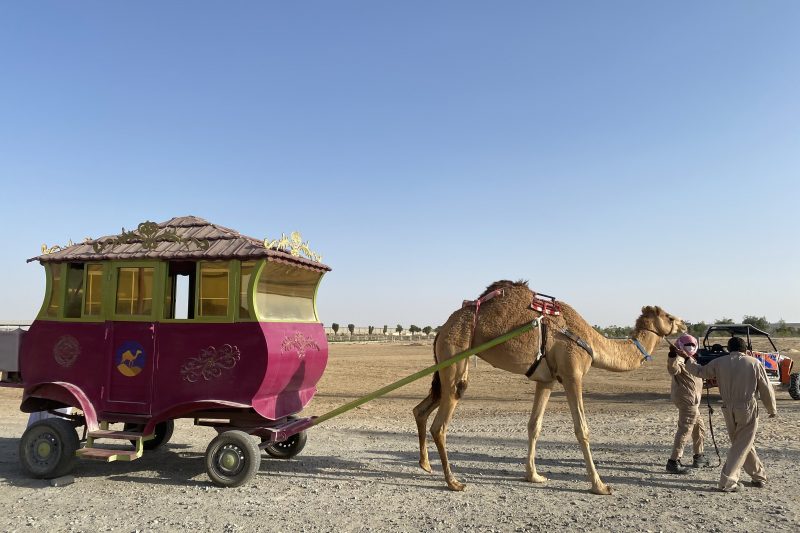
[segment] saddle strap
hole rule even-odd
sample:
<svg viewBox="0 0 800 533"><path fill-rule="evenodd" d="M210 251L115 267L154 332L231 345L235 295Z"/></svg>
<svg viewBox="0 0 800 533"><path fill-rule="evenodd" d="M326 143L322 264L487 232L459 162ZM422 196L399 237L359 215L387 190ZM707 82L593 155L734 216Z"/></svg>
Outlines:
<svg viewBox="0 0 800 533"><path fill-rule="evenodd" d="M497 296L504 296L504 289L497 289L490 292L476 300L464 300L462 303L462 308L470 306L475 306L475 311L473 319L473 326L469 346L472 347L473 345L475 333L477 326L478 315L481 304Z"/></svg>
<svg viewBox="0 0 800 533"><path fill-rule="evenodd" d="M565 327L558 331L573 341L587 352L594 361L594 356L593 351L590 345L584 340L576 334L567 328Z"/></svg>
<svg viewBox="0 0 800 533"><path fill-rule="evenodd" d="M540 345L533 362L529 368L525 373L525 377L529 378L534 374L537 368L546 355L546 345L547 327L545 319L545 314L534 319L534 323L540 328Z"/></svg>

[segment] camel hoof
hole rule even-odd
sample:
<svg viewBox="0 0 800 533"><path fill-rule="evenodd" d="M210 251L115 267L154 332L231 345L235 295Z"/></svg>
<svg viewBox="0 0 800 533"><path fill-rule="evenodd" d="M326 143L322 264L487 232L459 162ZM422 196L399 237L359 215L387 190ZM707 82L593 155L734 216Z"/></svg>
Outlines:
<svg viewBox="0 0 800 533"><path fill-rule="evenodd" d="M419 465L422 469L428 473L432 473L432 469L429 463L427 462L420 461L419 464Z"/></svg>
<svg viewBox="0 0 800 533"><path fill-rule="evenodd" d="M548 481L548 480L549 479L544 476L537 474L529 474L526 478L527 481L533 483L544 483Z"/></svg>
<svg viewBox="0 0 800 533"><path fill-rule="evenodd" d="M466 485L457 481L458 480L452 479L454 480L448 480L447 483L448 486L451 490L461 492L459 491L464 491L466 487Z"/></svg>
<svg viewBox="0 0 800 533"><path fill-rule="evenodd" d="M603 484L592 487L590 492L594 494L601 495L611 495L613 492L610 486Z"/></svg>

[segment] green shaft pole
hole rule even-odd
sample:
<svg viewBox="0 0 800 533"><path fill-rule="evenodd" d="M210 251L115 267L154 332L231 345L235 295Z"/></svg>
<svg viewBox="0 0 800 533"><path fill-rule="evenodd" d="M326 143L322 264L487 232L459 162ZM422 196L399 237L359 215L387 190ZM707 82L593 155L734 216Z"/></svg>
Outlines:
<svg viewBox="0 0 800 533"><path fill-rule="evenodd" d="M537 322L531 322L491 340L462 352L440 363L433 365L388 385L365 396L361 397L313 419L312 427L321 423L355 408L363 404L386 394L394 390L460 361L470 356L487 350L531 330L537 326Z"/></svg>

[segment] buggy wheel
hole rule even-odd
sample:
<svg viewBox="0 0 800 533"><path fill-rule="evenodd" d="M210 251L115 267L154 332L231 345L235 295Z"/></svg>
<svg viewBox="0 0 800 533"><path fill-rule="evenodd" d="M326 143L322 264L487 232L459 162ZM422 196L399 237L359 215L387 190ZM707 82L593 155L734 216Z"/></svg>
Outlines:
<svg viewBox="0 0 800 533"><path fill-rule="evenodd" d="M291 436L283 441L269 443L264 446L264 451L269 455L275 458L284 459L289 459L299 454L305 447L307 440L307 436L306 431L302 431ZM262 439L263 444L267 439Z"/></svg>
<svg viewBox="0 0 800 533"><path fill-rule="evenodd" d="M205 457L206 469L211 480L215 485L223 487L237 487L249 481L256 473L260 465L260 454L259 449L254 439L246 433L238 430L233 430L221 433L211 441L207 448Z"/></svg>
<svg viewBox="0 0 800 533"><path fill-rule="evenodd" d="M791 397L795 400L800 400L800 373L794 373L790 375L789 386L789 393Z"/></svg>
<svg viewBox="0 0 800 533"><path fill-rule="evenodd" d="M62 476L70 472L74 466L76 459L75 453L79 446L78 436L73 425L65 419L59 418L48 418L35 423L23 433L19 446L19 456L23 469L35 478L54 478Z"/></svg>
<svg viewBox="0 0 800 533"><path fill-rule="evenodd" d="M168 442L173 434L174 430L174 420L168 420L155 425L154 432L154 438L150 440L144 441L143 446L144 450L155 450ZM127 423L124 426L124 431L141 431L145 428L142 424ZM135 447L136 445L136 441L132 439L131 444Z"/></svg>

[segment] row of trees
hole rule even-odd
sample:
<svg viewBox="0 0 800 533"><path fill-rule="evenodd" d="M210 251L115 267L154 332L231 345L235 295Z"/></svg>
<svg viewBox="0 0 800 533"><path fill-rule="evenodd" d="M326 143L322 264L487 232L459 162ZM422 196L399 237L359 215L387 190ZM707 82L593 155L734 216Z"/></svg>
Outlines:
<svg viewBox="0 0 800 533"><path fill-rule="evenodd" d="M416 325L412 324L408 327L408 331L412 334L419 333L421 332L428 335L432 332L438 332L439 328L433 328L430 326L426 326L421 328ZM403 325L397 324L394 329L398 334L402 334L406 330ZM333 330L334 334L338 334L341 326L337 323L332 323L330 327ZM355 324L348 324L347 329L352 336L355 331ZM387 336L389 328L388 325L384 325L382 329L382 334ZM373 335L375 331L375 326L368 326L368 334Z"/></svg>
<svg viewBox="0 0 800 533"><path fill-rule="evenodd" d="M787 336L800 336L800 328L788 326L784 320L780 320L777 324L773 324L764 317L745 315L742 320L742 323L751 325L761 330L776 336L786 337ZM619 326L613 325L605 328L595 325L594 328L607 337L612 338L622 338L629 337L633 331L633 327L629 326ZM688 323L688 332L692 335L699 338L704 334L709 325L726 324L731 324L736 323L732 319L725 317L716 320L711 324L707 324L703 321L696 323Z"/></svg>

